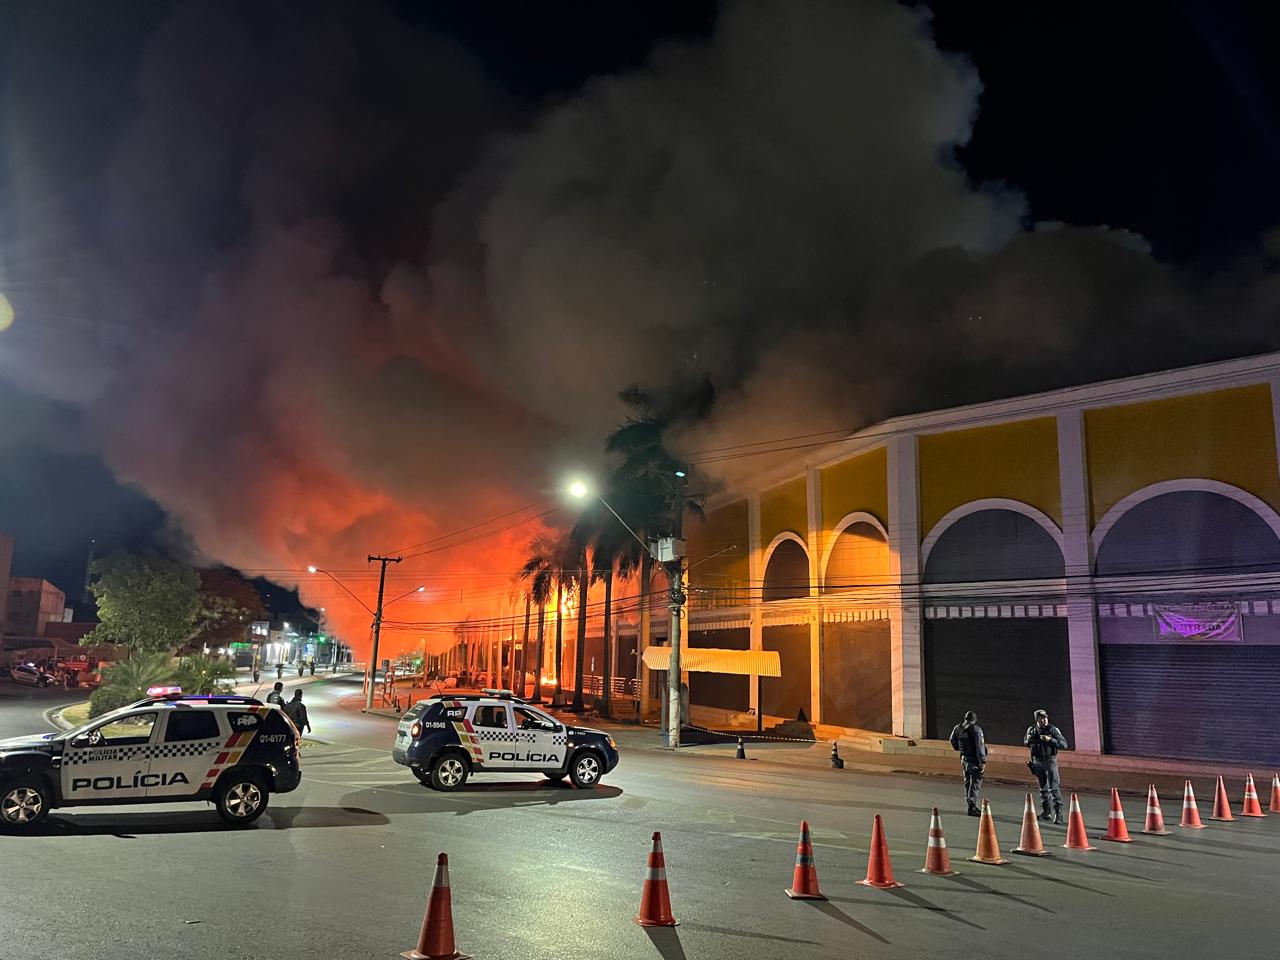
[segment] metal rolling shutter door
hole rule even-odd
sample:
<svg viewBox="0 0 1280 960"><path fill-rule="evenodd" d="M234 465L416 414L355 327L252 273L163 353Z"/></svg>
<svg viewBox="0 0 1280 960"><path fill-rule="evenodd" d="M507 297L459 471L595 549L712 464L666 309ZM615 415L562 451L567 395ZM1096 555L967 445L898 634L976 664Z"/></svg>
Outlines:
<svg viewBox="0 0 1280 960"><path fill-rule="evenodd" d="M1280 646L1208 645L1103 644L1100 648L1108 752L1125 755L1213 761L1280 763L1280 725L1269 715L1280 698Z"/></svg>

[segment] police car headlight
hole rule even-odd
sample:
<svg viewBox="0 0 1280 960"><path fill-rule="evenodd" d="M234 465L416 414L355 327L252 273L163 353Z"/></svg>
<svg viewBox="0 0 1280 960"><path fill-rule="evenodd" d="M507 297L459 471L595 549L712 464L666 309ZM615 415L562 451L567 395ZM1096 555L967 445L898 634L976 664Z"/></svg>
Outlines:
<svg viewBox="0 0 1280 960"><path fill-rule="evenodd" d="M610 735L607 739L608 744L611 748L616 750L617 745L614 739Z"/></svg>

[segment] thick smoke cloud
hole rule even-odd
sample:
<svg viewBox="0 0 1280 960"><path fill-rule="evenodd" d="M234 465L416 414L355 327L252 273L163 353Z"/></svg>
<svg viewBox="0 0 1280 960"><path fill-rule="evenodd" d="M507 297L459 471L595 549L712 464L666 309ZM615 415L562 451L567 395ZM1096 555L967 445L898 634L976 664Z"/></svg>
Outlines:
<svg viewBox="0 0 1280 960"><path fill-rule="evenodd" d="M778 2L729 2L709 42L661 45L643 71L594 79L566 102L537 109L509 102L466 53L370 4L211 3L139 5L116 19L51 2L9 12L4 131L9 176L0 189L0 281L20 319L0 340L0 376L27 392L76 406L114 473L156 498L207 557L301 583L306 599L331 607L350 638L362 640L368 617L323 580L296 574L310 562L341 570L363 567L365 553L416 543L538 498L570 463L593 463L601 435L624 414L615 393L634 382L660 389L709 377L719 392L711 417L672 436L687 451L865 423L892 413L1272 346L1277 283L1269 256L1192 287L1121 229L1026 225L1019 195L971 184L950 157L969 132L981 89L971 65L936 50L921 14L889 2ZM505 596L525 528L405 565L401 578L424 577L454 599L412 619L482 615Z"/></svg>

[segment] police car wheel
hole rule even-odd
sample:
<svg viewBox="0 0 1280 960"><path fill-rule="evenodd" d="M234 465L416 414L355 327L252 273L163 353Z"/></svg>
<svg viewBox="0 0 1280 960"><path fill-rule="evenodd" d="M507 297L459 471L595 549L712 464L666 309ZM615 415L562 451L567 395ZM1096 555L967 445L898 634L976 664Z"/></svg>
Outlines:
<svg viewBox="0 0 1280 960"><path fill-rule="evenodd" d="M0 825L7 829L19 830L28 828L42 821L48 813L50 802L50 796L47 787L37 779L23 779L6 785L0 791Z"/></svg>
<svg viewBox="0 0 1280 960"><path fill-rule="evenodd" d="M237 824L245 824L253 822L266 810L268 802L268 790L258 777L249 774L227 776L218 786L215 797L215 805L219 814L225 822Z"/></svg>
<svg viewBox="0 0 1280 960"><path fill-rule="evenodd" d="M430 772L430 785L437 790L451 791L459 788L467 781L468 771L465 761L456 754L446 754L434 763Z"/></svg>
<svg viewBox="0 0 1280 960"><path fill-rule="evenodd" d="M598 755L594 751L585 750L575 756L570 767L570 779L574 786L581 789L593 788L598 784L603 773L603 765Z"/></svg>

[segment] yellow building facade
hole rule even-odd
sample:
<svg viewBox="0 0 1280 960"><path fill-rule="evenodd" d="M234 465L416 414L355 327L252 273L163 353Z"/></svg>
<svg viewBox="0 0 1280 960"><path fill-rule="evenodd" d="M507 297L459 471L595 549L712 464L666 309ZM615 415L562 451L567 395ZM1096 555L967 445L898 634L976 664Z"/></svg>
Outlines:
<svg viewBox="0 0 1280 960"><path fill-rule="evenodd" d="M944 738L966 709L976 709L992 743L1019 743L1035 709L1046 708L1077 750L1135 755L1280 761L1280 732L1242 746L1230 731L1253 726L1252 711L1280 693L1280 438L1280 355L1266 355L890 420L810 451L801 463L761 475L707 504L705 522L691 522L689 640L692 646L776 650L782 662L782 678L691 677L691 703L712 721L762 711L770 722L793 719L913 737Z"/></svg>

